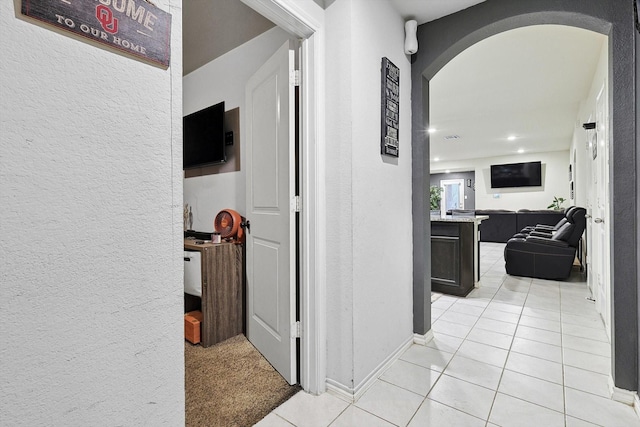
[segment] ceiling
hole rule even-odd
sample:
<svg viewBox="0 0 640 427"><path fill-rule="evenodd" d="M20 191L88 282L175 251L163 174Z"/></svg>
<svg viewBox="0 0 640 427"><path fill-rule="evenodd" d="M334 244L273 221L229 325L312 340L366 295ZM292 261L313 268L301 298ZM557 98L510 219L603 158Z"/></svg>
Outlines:
<svg viewBox="0 0 640 427"><path fill-rule="evenodd" d="M431 157L442 161L508 155L522 150L527 153L568 150L581 101L587 97L605 36L577 28L550 25L520 28L493 36L474 45L449 62L430 82L430 122L436 131L431 134ZM183 62L185 75L273 27L273 23L254 11L239 0L190 0L183 2ZM389 0L405 19L415 19L421 24L478 4L485 0ZM322 7L327 9L336 0L313 0ZM432 171L438 171L438 164L432 161ZM507 139L511 134L517 138L513 142Z"/></svg>
<svg viewBox="0 0 640 427"><path fill-rule="evenodd" d="M261 34L274 26L272 22L262 16L239 0L188 0L183 2L182 18L183 22L183 75L187 74Z"/></svg>
<svg viewBox="0 0 640 427"><path fill-rule="evenodd" d="M415 19L420 24L428 22L470 7L476 4L484 2L486 0L391 0L392 3L404 19Z"/></svg>
<svg viewBox="0 0 640 427"><path fill-rule="evenodd" d="M446 161L516 154L520 151L526 153L569 150L581 102L587 98L598 62L605 36L579 28L555 25L538 25L507 31L484 40L464 51L442 68L430 82L430 127L436 130L430 134L432 170L439 170L434 160ZM509 141L508 136L516 137Z"/></svg>
<svg viewBox="0 0 640 427"><path fill-rule="evenodd" d="M182 16L183 20L183 75L187 74L266 31L274 26L272 22L262 16L239 0L189 0L183 2ZM389 0L405 19L415 19L421 24L469 7L485 0ZM312 0L325 9L331 5L335 0Z"/></svg>

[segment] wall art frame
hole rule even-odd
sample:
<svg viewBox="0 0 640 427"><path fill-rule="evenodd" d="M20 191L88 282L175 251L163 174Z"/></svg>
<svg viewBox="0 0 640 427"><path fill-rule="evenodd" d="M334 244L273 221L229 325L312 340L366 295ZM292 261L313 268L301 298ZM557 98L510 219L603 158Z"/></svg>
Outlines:
<svg viewBox="0 0 640 427"><path fill-rule="evenodd" d="M393 64L387 57L383 57L381 68L381 154L399 158L399 76L400 72L398 67Z"/></svg>

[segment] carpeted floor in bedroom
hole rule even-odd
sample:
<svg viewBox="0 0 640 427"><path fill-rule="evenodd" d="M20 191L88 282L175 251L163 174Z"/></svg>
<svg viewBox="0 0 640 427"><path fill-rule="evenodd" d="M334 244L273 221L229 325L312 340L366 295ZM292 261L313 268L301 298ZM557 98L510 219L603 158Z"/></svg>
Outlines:
<svg viewBox="0 0 640 427"><path fill-rule="evenodd" d="M185 342L185 407L186 427L217 427L248 427L256 423L300 390L300 386L290 386L244 336L242 334L207 348Z"/></svg>

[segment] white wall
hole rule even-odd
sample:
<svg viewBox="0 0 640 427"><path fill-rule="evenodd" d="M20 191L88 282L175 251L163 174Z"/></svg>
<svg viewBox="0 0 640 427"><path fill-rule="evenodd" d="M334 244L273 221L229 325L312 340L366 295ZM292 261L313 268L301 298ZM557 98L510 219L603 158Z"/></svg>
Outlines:
<svg viewBox="0 0 640 427"><path fill-rule="evenodd" d="M19 19L19 2L0 2L0 205L0 379L0 424L9 426L148 425L184 426L184 377L183 340L181 134L181 0L154 0L159 7L172 14L171 67L166 70L134 60Z"/></svg>
<svg viewBox="0 0 640 427"><path fill-rule="evenodd" d="M213 231L213 220L220 210L230 208L238 211L244 216L246 209L243 134L245 111L245 86L248 79L290 36L278 27L274 27L263 34L190 73L183 78L183 102L185 115L217 103L224 101L226 111L239 107L240 111L240 138L241 162L240 171L188 178L184 178L184 202L193 207L193 229L201 231Z"/></svg>
<svg viewBox="0 0 640 427"><path fill-rule="evenodd" d="M576 127L574 131L571 152L576 152L576 162L572 165L576 173L575 182L575 199L574 203L579 206L587 207L590 206L590 192L592 188L591 168L592 158L592 153L588 146L588 132L582 128L582 123L595 122L596 100L597 96L604 82L608 81L608 42L603 42L600 57L598 63L589 92L585 99L581 104L579 113L576 122Z"/></svg>
<svg viewBox="0 0 640 427"><path fill-rule="evenodd" d="M327 383L348 389L353 389L353 342L354 336L353 319L353 245L352 226L353 222L352 203L352 101L351 84L353 71L351 57L353 46L351 23L352 15L352 0L336 0L326 11L325 19L326 31L326 93L326 167L326 210L327 214L326 243L327 269L326 274L327 336Z"/></svg>
<svg viewBox="0 0 640 427"><path fill-rule="evenodd" d="M328 337L328 383L344 389L357 390L382 363L412 337L412 256L410 100L411 89L410 60L403 52L404 22L387 0L338 0L327 8L327 193L328 231L327 252L329 269L327 273ZM381 57L388 57L400 70L400 157L395 159L380 155Z"/></svg>
<svg viewBox="0 0 640 427"><path fill-rule="evenodd" d="M527 209L546 209L553 200L554 196L562 197L566 200L562 206L566 207L570 206L569 199L569 150L542 153L522 154L507 156L465 160L453 162L440 162L431 164L431 173L439 173L448 169L454 171L475 171L475 209L506 209L510 210ZM542 161L542 187L527 187L492 189L490 181L490 165L496 164L528 162L531 161Z"/></svg>

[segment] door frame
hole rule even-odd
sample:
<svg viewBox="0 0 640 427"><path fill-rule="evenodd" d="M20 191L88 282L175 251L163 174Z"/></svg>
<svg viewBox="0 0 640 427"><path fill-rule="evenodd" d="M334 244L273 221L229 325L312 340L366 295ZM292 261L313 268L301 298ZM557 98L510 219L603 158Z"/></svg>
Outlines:
<svg viewBox="0 0 640 427"><path fill-rule="evenodd" d="M611 140L609 134L609 124L608 81L604 79L595 100L595 117L596 127L595 132L598 155L593 166L598 177L597 188L593 188L594 194L598 196L594 198L597 211L592 213L590 220L595 223L597 219L604 220L604 225L596 225L600 230L598 237L603 234L598 254L599 260L596 261L600 267L598 272L602 277L602 281L597 281L598 294L593 296L596 300L596 308L603 320L608 338L611 342L612 295L611 288L611 278L609 270L610 258L610 238L611 231L610 222L612 217L610 215L609 178L609 152ZM602 109L598 108L601 101L604 105ZM603 206L600 212L600 200ZM602 301L602 294L607 300ZM596 235L594 231L592 238Z"/></svg>
<svg viewBox="0 0 640 427"><path fill-rule="evenodd" d="M300 372L300 384L305 391L314 394L322 394L326 388L326 291L326 258L325 231L326 217L324 197L325 158L322 149L325 140L324 127L325 123L324 110L325 103L324 88L324 10L311 0L240 0L283 29L301 40L300 68L301 72L300 99L300 173L301 207L299 232L300 246L300 293L299 297L301 330L299 368Z"/></svg>
<svg viewBox="0 0 640 427"><path fill-rule="evenodd" d="M446 215L447 208L446 207L446 190L445 186L449 184L459 184L460 188L459 199L460 203L459 204L459 209L465 209L464 204L464 192L465 180L461 178L457 179L446 179L440 180L439 184L442 189L442 193L441 214L442 216Z"/></svg>
<svg viewBox="0 0 640 427"><path fill-rule="evenodd" d="M640 172L636 143L637 107L634 87L636 67L633 48L637 32L631 19L627 19L633 11L632 2L625 2L617 7L609 7L612 1L586 0L579 2L559 2L551 0L541 0L534 2L484 2L449 16L421 25L418 34L420 49L412 58L412 126L414 249L414 314L414 332L423 334L431 329L431 307L426 302L430 288L429 275L430 267L430 232L426 204L422 197L429 185L429 135L423 130L429 128L429 81L442 67L463 50L479 41L510 29L539 24L556 24L574 26L608 35L608 79L610 153L609 217L616 219L610 223L610 274L612 298L612 368L613 384L621 389L634 390L638 388L638 360L639 356L637 286L640 268L638 241L637 191ZM437 37L446 30L448 38Z"/></svg>

